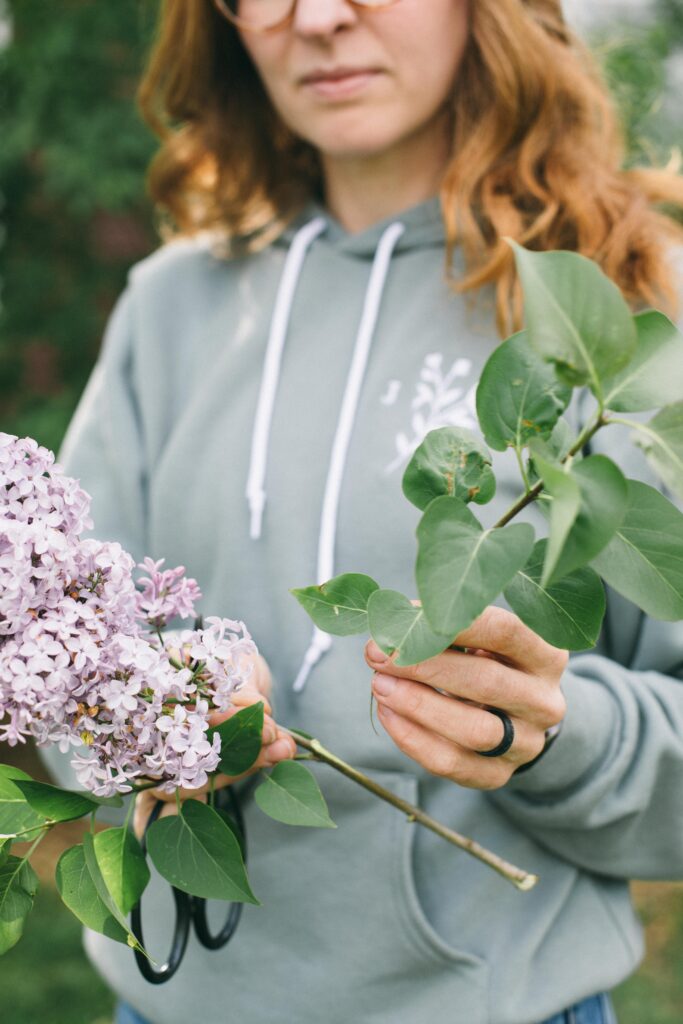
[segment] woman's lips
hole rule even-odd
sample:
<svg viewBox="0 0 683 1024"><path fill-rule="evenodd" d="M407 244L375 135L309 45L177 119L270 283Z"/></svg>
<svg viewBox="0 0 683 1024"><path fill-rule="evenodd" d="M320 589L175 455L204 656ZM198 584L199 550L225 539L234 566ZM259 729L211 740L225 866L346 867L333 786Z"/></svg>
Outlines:
<svg viewBox="0 0 683 1024"><path fill-rule="evenodd" d="M329 99L345 98L361 91L382 72L372 69L327 77L305 80L301 83L305 88L312 91L315 95Z"/></svg>

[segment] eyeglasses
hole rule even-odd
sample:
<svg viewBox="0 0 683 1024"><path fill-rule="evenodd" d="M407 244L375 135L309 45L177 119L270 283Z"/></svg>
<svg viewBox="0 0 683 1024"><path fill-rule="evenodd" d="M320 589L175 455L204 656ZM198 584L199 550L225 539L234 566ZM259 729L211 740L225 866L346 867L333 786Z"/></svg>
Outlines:
<svg viewBox="0 0 683 1024"><path fill-rule="evenodd" d="M214 0L215 7L231 22L243 30L264 33L282 28L292 20L297 0ZM350 0L355 6L371 10L377 10L394 5L399 0Z"/></svg>

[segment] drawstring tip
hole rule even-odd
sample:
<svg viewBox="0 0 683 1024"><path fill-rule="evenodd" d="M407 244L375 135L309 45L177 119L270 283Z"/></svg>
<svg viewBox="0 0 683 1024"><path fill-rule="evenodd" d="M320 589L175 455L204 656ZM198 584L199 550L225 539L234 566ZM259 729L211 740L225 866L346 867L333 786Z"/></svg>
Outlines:
<svg viewBox="0 0 683 1024"><path fill-rule="evenodd" d="M312 664L304 663L301 667L292 687L292 690L297 693L302 691L305 685L311 670Z"/></svg>
<svg viewBox="0 0 683 1024"><path fill-rule="evenodd" d="M260 494L248 497L248 501L250 510L250 539L255 540L261 538L263 514L265 503L265 494Z"/></svg>
<svg viewBox="0 0 683 1024"><path fill-rule="evenodd" d="M330 648L332 643L332 639L330 635L321 631L316 627L312 640L306 652L301 666L292 686L293 691L298 693L302 691L304 687L312 669L320 659Z"/></svg>

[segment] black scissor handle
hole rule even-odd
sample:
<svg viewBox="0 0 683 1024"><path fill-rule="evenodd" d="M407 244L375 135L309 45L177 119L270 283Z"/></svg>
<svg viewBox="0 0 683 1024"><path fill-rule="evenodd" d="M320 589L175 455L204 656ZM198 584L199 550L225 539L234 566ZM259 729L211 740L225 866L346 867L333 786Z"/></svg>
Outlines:
<svg viewBox="0 0 683 1024"><path fill-rule="evenodd" d="M139 949L133 949L137 965L144 978L152 984L161 984L171 979L178 969L184 956L188 941L192 914L192 898L186 893L171 885L171 890L175 901L176 915L172 945L167 961L157 968L152 963ZM131 931L140 944L144 947L141 900L138 901L131 911ZM141 842L142 850L146 853L146 835L149 828L158 818L165 802L158 799L149 817Z"/></svg>
<svg viewBox="0 0 683 1024"><path fill-rule="evenodd" d="M228 915L224 925L216 935L212 935L208 924L206 900L195 896L192 900L192 919L198 939L204 947L213 950L221 949L232 937L240 920L244 904L240 902L232 902L229 907ZM215 793L217 803L223 803L227 800L230 810L239 830L243 858L246 864L246 844L244 822L239 801L232 785L220 789Z"/></svg>
<svg viewBox="0 0 683 1024"><path fill-rule="evenodd" d="M242 914L243 904L237 901L230 904L226 921L216 936L211 933L208 922L206 900L200 897L194 897L171 885L176 909L176 917L171 950L167 961L157 969L139 949L134 950L136 962L143 977L152 984L161 984L171 979L179 968L185 953L189 937L190 925L194 924L198 940L206 949L215 950L224 947L234 934ZM227 801L242 838L241 846L244 861L246 862L246 844L244 823L238 798L231 785L217 791L216 798L219 802ZM140 899L131 911L131 932L144 948L141 901ZM165 802L157 800L146 824L141 842L142 850L146 853L146 837L148 829L158 819Z"/></svg>

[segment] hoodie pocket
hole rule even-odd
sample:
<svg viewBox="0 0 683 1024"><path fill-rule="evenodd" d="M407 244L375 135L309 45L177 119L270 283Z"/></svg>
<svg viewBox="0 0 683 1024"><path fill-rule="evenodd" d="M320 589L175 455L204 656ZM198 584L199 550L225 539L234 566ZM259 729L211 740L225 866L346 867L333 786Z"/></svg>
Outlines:
<svg viewBox="0 0 683 1024"><path fill-rule="evenodd" d="M400 898L400 909L404 919L406 929L416 946L421 952L437 962L472 966L478 968L486 965L482 958L453 946L439 934L429 920L422 906L415 881L414 870L414 853L416 829L423 827L416 823L412 825L401 818L400 812L395 811L402 824L399 846L399 880L397 891ZM418 804L419 786L417 777L403 773L398 775L397 792L405 799L414 804ZM458 851L453 847L453 856L457 859Z"/></svg>
<svg viewBox="0 0 683 1024"><path fill-rule="evenodd" d="M92 936L93 956L113 988L148 1019L180 1024L197 1017L215 1024L349 1024L407 1024L435 1020L488 1024L489 968L485 960L449 946L431 927L417 899L411 864L415 828L402 813L324 765L312 765L337 829L292 828L269 819L248 799L244 799L250 880L262 906L246 905L234 939L219 953L208 952L191 938L182 970L167 986L150 986L138 975L129 950L100 936ZM148 932L161 949L167 949L168 935L153 933L168 904L168 886L152 886L145 907ZM366 770L367 774L387 789L414 803L418 780L404 773Z"/></svg>

